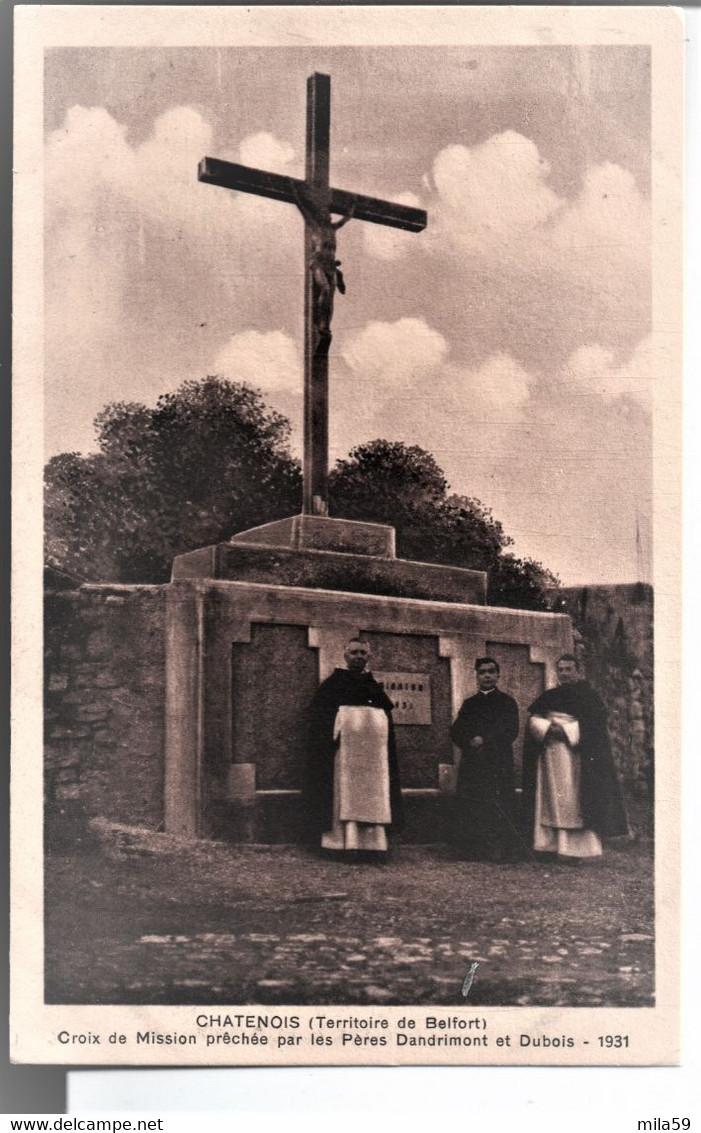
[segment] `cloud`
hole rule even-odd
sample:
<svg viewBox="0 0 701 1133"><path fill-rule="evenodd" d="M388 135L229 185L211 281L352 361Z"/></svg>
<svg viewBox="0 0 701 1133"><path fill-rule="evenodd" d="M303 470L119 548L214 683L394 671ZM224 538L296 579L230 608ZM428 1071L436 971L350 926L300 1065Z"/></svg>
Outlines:
<svg viewBox="0 0 701 1133"><path fill-rule="evenodd" d="M57 406L46 422L49 435L62 437L61 447L84 447L74 438L76 416L71 393L94 415L111 393L108 377L111 356L118 350L115 332L123 315L123 300L128 284L127 259L122 202L104 190L112 176L130 177L133 154L126 140L126 131L104 108L74 106L67 112L63 126L47 138L44 169L46 201L45 256L45 323L47 395Z"/></svg>
<svg viewBox="0 0 701 1133"><path fill-rule="evenodd" d="M364 251L375 258L386 261L398 260L411 250L412 236L405 231L374 224L363 224ZM422 207L422 202L414 193L405 192L394 196L393 199L396 203L418 208Z"/></svg>
<svg viewBox="0 0 701 1133"><path fill-rule="evenodd" d="M579 196L562 209L552 230L552 243L567 255L606 251L607 258L614 259L623 252L637 259L649 253L649 230L650 220L649 205L637 189L633 175L627 170L609 162L587 169Z"/></svg>
<svg viewBox="0 0 701 1133"><path fill-rule="evenodd" d="M439 223L444 238L459 239L462 245L485 250L506 239L513 240L540 229L564 204L546 184L550 169L531 140L510 129L471 148L456 144L445 148L437 155L433 165L433 180L440 204Z"/></svg>
<svg viewBox="0 0 701 1133"><path fill-rule="evenodd" d="M301 397L303 381L303 366L299 349L291 337L280 331L262 333L255 330L247 330L233 336L216 357L213 366L214 373L234 380L243 381L260 388L267 393L289 393Z"/></svg>
<svg viewBox="0 0 701 1133"><path fill-rule="evenodd" d="M177 249L183 267L186 256L205 258L221 244L228 202L213 201L196 179L197 161L211 147L212 129L197 111L187 105L169 109L155 121L150 136L134 148L128 142L126 128L101 107L74 106L68 110L63 125L48 136L45 154L47 300L47 332L57 368L80 369L80 350L91 343L99 355L92 363L84 357L86 372L104 354L113 338L132 336L134 330L122 324L130 298L130 276L137 260L146 279L162 268L168 250ZM151 289L150 301L154 310L162 300L164 291ZM160 266L154 260L156 232L159 242L167 241L158 251Z"/></svg>
<svg viewBox="0 0 701 1133"><path fill-rule="evenodd" d="M127 140L126 128L101 107L72 106L67 112L63 125L47 138L45 162L47 197L52 209L83 213L93 209L95 193L107 193L135 205L161 224L179 221L192 212L197 217L209 204L197 181L196 172L198 160L211 148L212 128L194 108L187 106L172 107L155 120L152 132L140 145L132 147Z"/></svg>
<svg viewBox="0 0 701 1133"><path fill-rule="evenodd" d="M464 366L453 365L446 367L441 393L449 403L448 409L455 412L466 412L465 400L469 399L473 406L469 414L473 419L486 411L496 408L501 423L519 413L529 396L534 378L523 367L508 354L500 352L487 358L481 367L474 370Z"/></svg>
<svg viewBox="0 0 701 1133"><path fill-rule="evenodd" d="M508 130L471 148L453 144L439 151L432 165L433 196L428 206L429 222L424 246L434 259L433 268L445 311L455 318L463 317L465 326L464 347L478 358L502 348L530 368L561 365L579 346L595 340L617 355L631 349L650 328L650 204L627 169L608 162L588 167L574 196L561 196L549 186L550 168L532 140Z"/></svg>
<svg viewBox="0 0 701 1133"><path fill-rule="evenodd" d="M442 334L431 328L423 318L402 318L393 323L371 321L357 334L353 336L342 346L341 353L346 364L358 377L383 389L405 386L417 378L427 377L439 364L448 352L448 344Z"/></svg>
<svg viewBox="0 0 701 1133"><path fill-rule="evenodd" d="M484 140L464 145L464 66L455 71L455 106L443 106L438 130L421 123L412 152L391 135L368 140L358 119L337 154L340 181L361 167L364 188L387 196L388 154L406 192L395 199L428 209L428 229L420 237L370 224L351 223L338 239L349 292L336 306L330 370L330 426L335 454L374 436L394 436L433 450L455 488L484 498L529 551L561 570L574 561L590 579L603 576L594 556L609 552L621 573L625 539L614 530L628 525L647 489L649 417L644 408L664 360L647 336L650 328L650 206L641 190L649 161L644 88L591 71L591 92L575 83L580 109L561 103L572 64L565 57L534 86L520 63L518 90L508 63L509 97L505 99L503 52L493 52L470 126ZM285 173L296 155L284 138L299 138L297 107L272 98L240 145L217 95L152 116L157 83L128 114L139 140L91 94L83 106L72 106L46 143L46 312L47 428L50 451L83 446L91 418L109 398L147 399L214 368L264 388L266 399L298 422L302 400L301 319L304 276L301 216L293 206L197 183L196 163L206 153ZM641 93L633 126L620 110L632 89ZM610 123L600 139L593 138L591 122ZM70 89L95 92L103 88L87 81ZM679 196L677 185L657 202ZM221 141L235 136L229 154ZM485 74L482 61L470 82ZM52 102L58 108L65 81Z"/></svg>
<svg viewBox="0 0 701 1133"><path fill-rule="evenodd" d="M610 352L596 344L575 350L555 376L535 375L519 421L500 436L491 469L493 491L489 502L516 540L520 552L534 555L571 582L594 578L632 582L649 568L649 562L639 562L636 533L641 533L644 549L650 547L652 451L650 394L663 357L646 337L626 361L615 361Z"/></svg>
<svg viewBox="0 0 701 1133"><path fill-rule="evenodd" d="M596 342L573 351L554 375L527 368L505 351L496 351L475 367L456 359L447 339L423 320L399 320L395 323L372 322L341 347L349 378L336 384L338 419L331 419L332 456L344 456L350 447L378 436L424 447L436 457L454 491L479 498L494 511L516 543L516 553L538 557L563 577L578 580L595 577L624 581L636 577L636 528L641 531L644 545L649 546L651 450L650 391L664 364L664 352L647 336L627 358L619 359Z"/></svg>
<svg viewBox="0 0 701 1133"><path fill-rule="evenodd" d="M448 418L455 424L455 414L472 416L488 407L498 406L501 412L517 410L529 396L531 377L513 358L502 352L491 355L476 370L451 358L449 342L422 318L402 318L393 323L372 321L341 345L341 353L346 366L352 371L354 387L360 382L368 395L380 410L387 406L432 404L432 413L443 422Z"/></svg>
<svg viewBox="0 0 701 1133"><path fill-rule="evenodd" d="M91 420L109 398L155 395L187 374L201 373L201 347L212 348L219 326L236 328L248 325L285 325L273 313L290 310L289 322L296 321L297 313L287 299L299 275L299 245L288 236L301 228L294 211L260 198L203 185L196 179L199 159L214 148L213 127L195 107L173 106L154 120L150 133L138 144L130 144L126 128L102 106L73 106L67 110L61 126L48 135L45 148L45 276L47 388L58 408L48 422L48 451L70 447L86 448ZM286 160L291 149L267 133L244 140L243 150L276 162ZM62 405L72 400L82 405L81 425L64 414Z"/></svg>
<svg viewBox="0 0 701 1133"><path fill-rule="evenodd" d="M440 241L458 241L462 249L489 252L498 244L507 255L522 257L529 250L524 241L539 255L558 252L567 255L605 251L611 261L623 252L638 259L645 256L650 242L644 238L650 224L649 203L637 189L632 173L609 162L587 168L578 195L571 200L557 195L547 184L550 168L533 141L513 131L505 131L472 148L454 144L441 150L434 160L432 173L436 194L437 221L435 227ZM577 260L569 262L576 269Z"/></svg>
<svg viewBox="0 0 701 1133"><path fill-rule="evenodd" d="M304 377L302 352L293 338L282 331L262 332L250 328L234 335L217 353L207 371L232 380L245 382L261 390L266 403L285 416L291 424L290 442L292 453L302 456L303 430L303 397Z"/></svg>
<svg viewBox="0 0 701 1133"><path fill-rule="evenodd" d="M563 369L562 380L569 385L571 393L579 391L589 395L595 394L607 404L619 398L635 399L649 412L655 379L661 376L659 366L663 364L660 354L653 346L652 336L646 336L630 357L623 362L616 362L612 353L599 345L584 346L575 351Z"/></svg>
<svg viewBox="0 0 701 1133"><path fill-rule="evenodd" d="M279 140L269 133L265 132L247 136L241 143L239 150L239 158L243 164L259 167L275 172L287 172L287 167L294 158L295 152L292 146Z"/></svg>
<svg viewBox="0 0 701 1133"><path fill-rule="evenodd" d="M204 186L196 179L199 160L213 148L213 126L193 107L185 105L170 108L155 120L150 135L136 147L129 144L125 127L101 107L70 107L62 125L47 138L45 164L49 227L62 224L66 214L94 223L96 211L103 203L123 224L136 217L137 223L155 225L171 240L181 242L189 255L216 260L224 249L241 250L243 229L256 211L262 219L254 244L259 252L264 235L267 202L247 194L227 192ZM281 169L295 155L291 147L267 132L246 137L239 148L242 161ZM271 250L280 244L272 233L267 240Z"/></svg>
<svg viewBox="0 0 701 1133"><path fill-rule="evenodd" d="M378 436L420 445L433 453L449 474L449 479L459 486L465 487L465 460L475 447L496 457L514 424L520 421L535 379L516 360L502 352L492 355L475 369L453 358L448 340L422 319L405 319L390 323L372 321L341 345L340 351L347 373L335 383L331 431L333 457L344 456L350 447Z"/></svg>
<svg viewBox="0 0 701 1133"><path fill-rule="evenodd" d="M47 200L53 210L69 208L78 212L89 200L90 195L98 185L123 174L123 163L131 164L132 152L126 140L126 127L117 122L104 107L73 106L67 110L63 125L48 136L45 151L45 188ZM80 176L75 175L79 168Z"/></svg>

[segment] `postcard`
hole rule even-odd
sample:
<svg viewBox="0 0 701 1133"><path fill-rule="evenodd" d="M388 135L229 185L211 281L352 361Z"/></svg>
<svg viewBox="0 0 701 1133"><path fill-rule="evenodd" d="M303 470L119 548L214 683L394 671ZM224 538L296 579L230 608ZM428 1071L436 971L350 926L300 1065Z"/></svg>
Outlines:
<svg viewBox="0 0 701 1133"><path fill-rule="evenodd" d="M46 7L17 8L15 97L12 904L12 1052L16 1062L79 1065L669 1065L679 1062L679 888L683 16L669 8L461 7Z"/></svg>

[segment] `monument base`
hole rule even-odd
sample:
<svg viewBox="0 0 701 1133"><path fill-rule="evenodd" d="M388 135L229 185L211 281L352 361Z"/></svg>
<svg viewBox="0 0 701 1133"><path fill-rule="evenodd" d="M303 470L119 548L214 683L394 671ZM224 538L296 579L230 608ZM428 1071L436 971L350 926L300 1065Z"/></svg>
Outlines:
<svg viewBox="0 0 701 1133"><path fill-rule="evenodd" d="M282 520L273 522L238 533L230 538L233 543L282 546L295 550L314 550L395 558L395 529L390 526L323 516L301 514Z"/></svg>
<svg viewBox="0 0 701 1133"><path fill-rule="evenodd" d="M174 558L172 581L204 578L307 588L312 587L338 591L451 602L486 603L487 573L456 567L397 559L394 554L394 529L379 525L311 516L299 515L237 534L228 542L202 548Z"/></svg>
<svg viewBox="0 0 701 1133"><path fill-rule="evenodd" d="M523 725L527 705L554 679L557 656L571 648L571 620L566 616L495 608L466 602L441 601L203 576L177 579L168 587L166 621L166 732L165 805L166 831L193 838L220 838L242 842L306 841L300 795L307 752L306 710L319 683L343 662L343 648L350 637L360 634L371 644L371 667L393 700L399 765L407 812L404 840L423 842L445 841L447 808L455 788L456 761L448 730L464 698L474 693L474 660L492 654L501 664L501 686L518 700ZM310 551L296 553L350 559L355 556Z"/></svg>

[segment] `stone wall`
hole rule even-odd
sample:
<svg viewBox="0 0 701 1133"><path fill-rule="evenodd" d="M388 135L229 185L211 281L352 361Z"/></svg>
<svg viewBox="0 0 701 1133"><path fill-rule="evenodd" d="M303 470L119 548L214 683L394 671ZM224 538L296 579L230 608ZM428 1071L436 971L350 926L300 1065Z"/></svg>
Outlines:
<svg viewBox="0 0 701 1133"><path fill-rule="evenodd" d="M558 590L553 597L553 610L570 613L575 631L576 651L580 656L588 678L601 694L607 704L614 755L619 773L625 784L642 794L652 795L654 776L654 687L653 588L645 584L575 587Z"/></svg>
<svg viewBox="0 0 701 1133"><path fill-rule="evenodd" d="M45 627L46 734L46 788L48 828L63 837L68 825L84 817L102 816L117 822L157 829L163 825L165 683L165 586L91 585L69 590L70 580L50 579L46 596ZM577 631L578 649L584 656L588 676L607 701L616 761L621 776L638 794L651 795L653 780L653 665L652 592L649 587L572 587L558 592L552 604L556 612L569 612ZM533 690L523 692L526 704Z"/></svg>
<svg viewBox="0 0 701 1133"><path fill-rule="evenodd" d="M107 816L114 820L157 829L163 820L164 647L164 587L103 585L47 591L45 601L45 778L48 832L64 827L66 818L79 822L80 817Z"/></svg>

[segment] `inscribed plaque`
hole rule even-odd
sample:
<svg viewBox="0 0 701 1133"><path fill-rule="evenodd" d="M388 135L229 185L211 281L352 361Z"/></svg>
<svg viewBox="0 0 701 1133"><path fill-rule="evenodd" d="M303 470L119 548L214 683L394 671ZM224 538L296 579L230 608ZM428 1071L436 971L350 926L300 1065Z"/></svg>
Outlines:
<svg viewBox="0 0 701 1133"><path fill-rule="evenodd" d="M393 720L396 725L428 725L432 724L431 709L431 695L430 676L424 673L402 672L374 672L375 679L380 683L393 703Z"/></svg>

